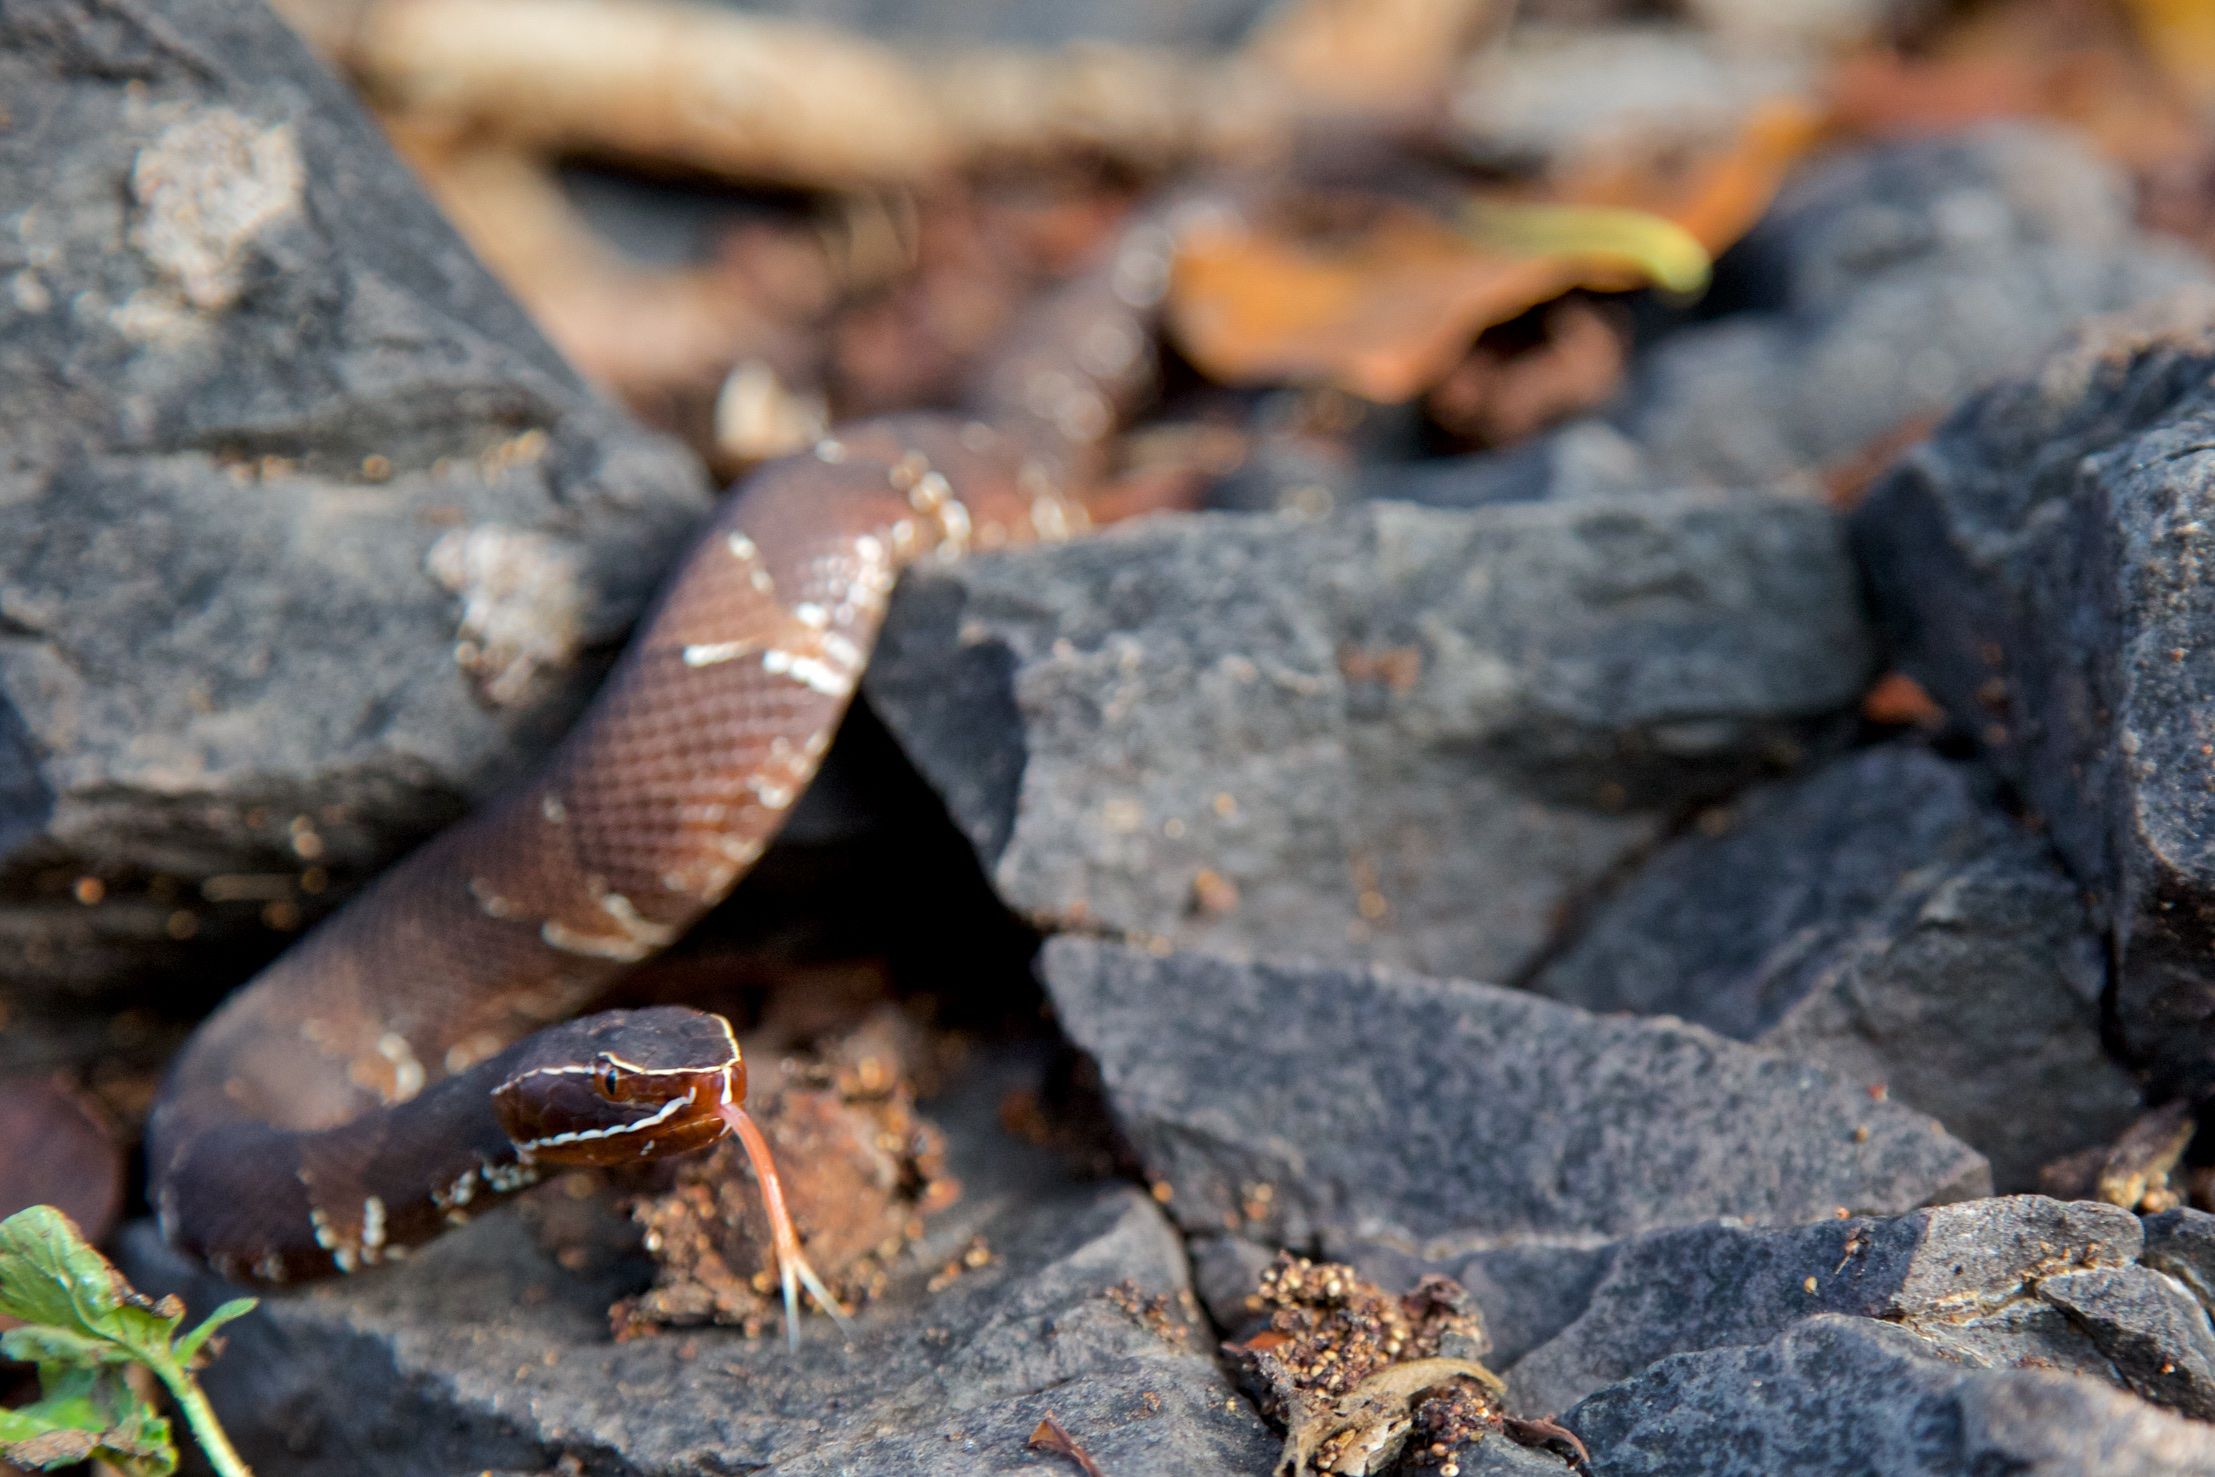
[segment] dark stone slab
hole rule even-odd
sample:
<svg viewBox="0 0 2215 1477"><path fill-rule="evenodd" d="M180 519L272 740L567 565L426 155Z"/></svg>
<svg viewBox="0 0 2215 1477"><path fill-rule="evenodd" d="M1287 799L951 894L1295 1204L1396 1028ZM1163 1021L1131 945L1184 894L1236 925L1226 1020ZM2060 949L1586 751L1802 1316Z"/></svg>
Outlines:
<svg viewBox="0 0 2215 1477"><path fill-rule="evenodd" d="M1329 1255L1357 1266L1364 1275L1383 1286L1412 1286L1427 1274L1445 1274L1468 1290L1482 1314L1494 1347L1490 1359L1497 1371L1509 1371L1534 1350L1549 1343L1584 1315L1607 1276L1625 1242L1539 1241L1460 1252L1445 1250L1429 1255L1395 1242L1354 1236L1326 1236ZM1523 1402L1526 1413L1546 1413L1560 1405L1540 1409Z"/></svg>
<svg viewBox="0 0 2215 1477"><path fill-rule="evenodd" d="M1724 1034L1804 1056L1853 1081L1882 1085L1988 1155L2001 1188L2028 1188L2045 1162L2118 1135L2142 1108L2130 1076L2104 1053L2098 1025L2105 961L2077 888L2039 841L2024 835L1989 800L1990 778L1977 767L1947 762L1913 744L1896 742L1750 794L1661 850L1594 912L1577 940L1529 983L1536 991L1591 1009L1673 1014Z"/></svg>
<svg viewBox="0 0 2215 1477"><path fill-rule="evenodd" d="M2113 1364L2118 1381L2147 1399L2203 1420L2215 1418L2215 1335L2206 1310L2180 1281L2144 1267L2091 1268L2049 1278L2039 1284L2038 1296L2063 1311Z"/></svg>
<svg viewBox="0 0 2215 1477"><path fill-rule="evenodd" d="M2003 1472L2030 1477L2185 1477L2215 1471L2215 1432L2094 1380L2036 1368L1969 1368L1945 1360L1930 1341L1905 1328L1865 1319L1827 1315L1802 1321L1769 1343L1675 1355L1581 1402L1564 1420L1592 1448L1594 1477L1682 1477L1766 1477L1789 1472L1805 1477L1954 1477L1963 1473Z"/></svg>
<svg viewBox="0 0 2215 1477"><path fill-rule="evenodd" d="M1503 1436L1491 1436L1472 1446L1466 1446L1455 1452L1454 1459L1461 1477L1573 1477L1574 1469L1568 1459L1551 1451L1521 1445Z"/></svg>
<svg viewBox="0 0 2215 1477"><path fill-rule="evenodd" d="M1518 992L1371 970L1233 962L1193 952L1168 956L1067 936L1047 943L1041 970L1061 1025L1098 1062L1109 1103L1153 1176L1170 1186L1169 1211L1190 1231L1234 1230L1289 1246L1377 1239L1444 1256L1459 1248L1578 1238L1594 1241L1726 1215L1762 1224L1808 1221L1846 1210L1888 1212L1981 1192L1990 1183L1984 1161L1925 1117L1798 1063L1676 1022L1598 1017Z"/></svg>
<svg viewBox="0 0 2215 1477"><path fill-rule="evenodd" d="M59 0L0 15L0 282L0 902L0 982L39 993L207 971L205 947L227 933L261 934L265 904L309 913L499 781L556 732L599 671L594 652L619 634L708 502L699 468L674 445L646 434L583 387L453 234L356 104L261 4L205 0L123 7ZM97 907L71 894L85 874L104 880ZM330 882L296 885L311 865Z"/></svg>
<svg viewBox="0 0 2215 1477"><path fill-rule="evenodd" d="M2116 1011L2124 1039L2167 1087L2197 1092L2215 1085L2215 756L2215 587L2204 570L2215 536L2215 301L2199 298L2093 328L2036 372L1974 399L1872 493L1855 524L1874 587L1906 666L1989 751L2035 809L2074 875L2092 894L2117 967Z"/></svg>
<svg viewBox="0 0 2215 1477"><path fill-rule="evenodd" d="M2147 1266L2166 1273L2191 1290L2204 1307L2215 1313L2215 1215L2189 1208L2179 1208L2147 1217L2144 1223L2146 1246L2142 1260Z"/></svg>
<svg viewBox="0 0 2215 1477"><path fill-rule="evenodd" d="M258 1469L313 1477L440 1477L487 1470L542 1473L570 1455L588 1471L671 1477L764 1470L795 1474L1040 1472L1025 1441L1050 1411L1110 1473L1267 1473L1280 1444L1217 1368L1211 1335L1174 1312L1188 1286L1183 1248L1173 1228L1142 1192L1124 1185L1074 1183L1051 1157L1002 1136L992 1120L1006 1077L985 1073L942 1111L964 1196L904 1259L885 1298L862 1311L850 1345L812 1318L801 1349L709 1329L612 1344L606 1311L613 1298L637 1290L626 1269L566 1272L510 1211L486 1217L383 1273L275 1298L228 1333L232 1345L205 1377L212 1399ZM126 1233L124 1264L141 1287L182 1289L195 1309L214 1305L225 1289L181 1267L144 1223ZM923 1284L980 1235L996 1259L932 1293ZM1165 1319L1139 1317L1149 1305L1171 1310Z"/></svg>
<svg viewBox="0 0 2215 1477"><path fill-rule="evenodd" d="M1972 767L1949 763L1915 744L1899 743L1859 752L1801 777L1757 789L1715 812L1646 862L1598 911L1560 958L1532 979L1531 988L1588 1009L1676 1014L1738 1039L1752 1039L1775 1026L1806 989L1796 969L1885 906L1917 874L1960 862L2007 833L2006 821L1978 793L1987 784Z"/></svg>
<svg viewBox="0 0 2215 1477"><path fill-rule="evenodd" d="M1608 1249L1602 1274L1572 1323L1511 1366L1510 1388L1520 1407L1534 1414L1559 1411L1669 1355L1706 1348L1764 1343L1799 1321L1824 1313L1934 1325L1998 1363L2043 1335L2038 1351L2051 1358L2055 1318L2030 1325L1983 1326L2000 1310L2068 1279L2114 1274L2153 1275L2131 1265L2140 1247L2136 1218L2120 1208L2026 1196L1964 1202L1886 1220L1852 1219L1779 1230L1713 1224L1652 1233ZM2116 1321L2146 1335L2147 1348L2165 1340L2183 1354L2194 1347L2173 1328L2147 1329L2144 1318L2122 1313ZM2104 1358L2088 1346L2065 1349L2071 1365L2107 1369Z"/></svg>
<svg viewBox="0 0 2215 1477"><path fill-rule="evenodd" d="M1755 499L1695 495L1443 513L1380 504L1322 520L1214 517L1162 520L1062 547L973 559L906 580L864 691L975 845L1000 896L1034 923L1221 950L1382 962L1485 978L1512 978L1549 941L1568 909L1685 804L1784 756L1857 695L1869 669L1852 581L1827 512Z"/></svg>
<svg viewBox="0 0 2215 1477"><path fill-rule="evenodd" d="M2215 1330L2159 1248L2176 1239L2174 1224L2142 1232L2138 1218L2115 1206L2020 1196L1962 1202L1885 1219L1853 1218L1778 1229L1715 1223L1650 1232L1597 1247L1534 1243L1423 1259L1383 1242L1335 1241L1331 1251L1392 1286L1440 1272L1466 1285L1501 1342L1493 1361L1506 1374L1512 1407L1528 1416L1557 1413L1676 1354L1765 1343L1807 1319L1829 1315L1881 1320L1909 1328L1928 1340L1932 1356L1984 1368L2034 1367L2086 1376L2197 1418L2207 1408Z"/></svg>

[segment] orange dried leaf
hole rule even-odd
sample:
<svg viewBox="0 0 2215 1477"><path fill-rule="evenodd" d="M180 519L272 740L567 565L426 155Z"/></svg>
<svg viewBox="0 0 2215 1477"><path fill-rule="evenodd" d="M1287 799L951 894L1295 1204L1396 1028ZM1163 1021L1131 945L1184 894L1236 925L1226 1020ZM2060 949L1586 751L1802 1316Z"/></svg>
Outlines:
<svg viewBox="0 0 2215 1477"><path fill-rule="evenodd" d="M1351 242L1316 245L1240 225L1198 230L1180 245L1170 297L1170 322L1186 352L1209 375L1228 384L1283 380L1331 383L1370 400L1405 400L1435 381L1457 360L1474 332L1576 286L1578 268L1566 259L1507 255L1475 247L1443 223L1410 208L1393 208Z"/></svg>
<svg viewBox="0 0 2215 1477"><path fill-rule="evenodd" d="M1764 110L1729 148L1679 175L1639 168L1589 169L1568 180L1546 200L1517 202L1491 195L1471 199L1466 231L1411 206L1383 205L1357 232L1319 240L1276 225L1229 221L1196 229L1180 244L1169 296L1168 320L1184 351L1203 371L1223 383L1295 382L1331 385L1376 402L1404 401L1439 383L1479 332L1579 287L1619 291L1657 281L1680 287L1698 285L1707 255L1730 243L1759 216L1789 165L1818 131L1812 113L1797 106Z"/></svg>
<svg viewBox="0 0 2215 1477"><path fill-rule="evenodd" d="M1071 1433L1049 1412L1037 1423L1026 1444L1031 1451L1063 1457L1072 1463L1084 1477L1104 1477L1103 1470Z"/></svg>
<svg viewBox="0 0 2215 1477"><path fill-rule="evenodd" d="M1895 670L1884 675L1864 694L1862 709L1863 715L1869 722L1886 726L1935 728L1943 726L1945 719L1944 711L1922 686L1904 673Z"/></svg>
<svg viewBox="0 0 2215 1477"><path fill-rule="evenodd" d="M2194 154L2203 141L2200 122L2181 100L2193 87L2176 69L2179 63L2159 64L2160 42L2133 37L2113 12L2020 4L1995 8L1949 30L1938 48L1912 57L1879 50L1848 56L1834 69L1826 89L1833 131L1849 137L1885 138L1953 131L1992 118L2037 117L2070 124L2106 156L2137 170ZM2187 0L2190 8L2204 9L2204 0Z"/></svg>
<svg viewBox="0 0 2215 1477"><path fill-rule="evenodd" d="M2143 46L2165 75L2203 105L2215 101L2215 7L2202 0L2121 0L2121 9L2128 15Z"/></svg>
<svg viewBox="0 0 2215 1477"><path fill-rule="evenodd" d="M1617 160L1608 165L1588 164L1575 172L1563 189L1577 202L1653 211L1683 228L1711 254L1719 254L1746 233L1763 215L1793 164L1812 147L1824 131L1825 119L1815 108L1796 100L1776 99L1755 110L1726 149L1700 157L1674 174L1655 170L1650 160Z"/></svg>

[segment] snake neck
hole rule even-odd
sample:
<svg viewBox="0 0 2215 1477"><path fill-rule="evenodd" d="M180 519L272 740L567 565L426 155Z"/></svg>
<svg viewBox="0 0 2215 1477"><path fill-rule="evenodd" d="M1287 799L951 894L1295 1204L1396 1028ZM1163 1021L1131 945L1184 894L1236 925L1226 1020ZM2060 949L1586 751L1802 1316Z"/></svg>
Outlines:
<svg viewBox="0 0 2215 1477"><path fill-rule="evenodd" d="M235 1281L282 1283L347 1273L405 1257L408 1251L541 1179L544 1170L508 1139L493 1113L491 1092L534 1047L529 1040L408 1100L327 1129L288 1130L246 1120L196 1125L175 1112L159 1115L149 1129L151 1191L165 1238Z"/></svg>

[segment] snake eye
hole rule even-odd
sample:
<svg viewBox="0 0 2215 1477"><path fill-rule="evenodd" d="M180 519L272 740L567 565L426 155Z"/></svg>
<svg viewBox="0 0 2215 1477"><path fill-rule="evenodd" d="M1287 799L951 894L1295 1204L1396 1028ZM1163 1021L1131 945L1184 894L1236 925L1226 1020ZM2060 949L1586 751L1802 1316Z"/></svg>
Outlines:
<svg viewBox="0 0 2215 1477"><path fill-rule="evenodd" d="M603 1058L599 1074L595 1080L597 1085L604 1096L613 1099L619 1095L621 1080L619 1070L614 1063Z"/></svg>

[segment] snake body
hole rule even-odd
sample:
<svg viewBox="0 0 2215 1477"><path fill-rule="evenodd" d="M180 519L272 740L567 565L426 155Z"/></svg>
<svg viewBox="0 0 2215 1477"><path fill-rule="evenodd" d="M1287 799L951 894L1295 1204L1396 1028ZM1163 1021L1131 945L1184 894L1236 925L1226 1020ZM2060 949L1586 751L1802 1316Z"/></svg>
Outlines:
<svg viewBox="0 0 2215 1477"><path fill-rule="evenodd" d="M1133 229L1105 268L1048 304L986 379L979 416L917 415L865 422L756 473L696 540L582 720L535 776L410 855L221 1005L174 1062L148 1128L149 1189L166 1238L234 1280L284 1282L357 1270L393 1259L557 1167L684 1151L719 1138L744 1090L743 1062L724 1021L674 1007L566 1019L723 898L762 851L817 768L854 691L900 570L916 560L1066 535L1086 521L1068 486L1082 451L1144 375L1142 315L1158 285L1167 237Z"/></svg>

